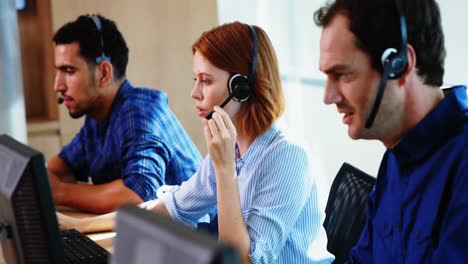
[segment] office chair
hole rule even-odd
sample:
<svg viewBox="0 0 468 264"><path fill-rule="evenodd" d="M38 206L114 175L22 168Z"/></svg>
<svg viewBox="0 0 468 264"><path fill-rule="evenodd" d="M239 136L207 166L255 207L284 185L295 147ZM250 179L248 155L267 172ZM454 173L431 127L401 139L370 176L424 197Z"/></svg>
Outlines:
<svg viewBox="0 0 468 264"><path fill-rule="evenodd" d="M335 255L335 263L344 263L348 258L351 248L358 242L366 221L367 205L369 194L375 183L376 179L362 171L345 162L340 169L332 184L326 207L326 217L323 225L326 231L328 239L327 249L331 253Z"/></svg>

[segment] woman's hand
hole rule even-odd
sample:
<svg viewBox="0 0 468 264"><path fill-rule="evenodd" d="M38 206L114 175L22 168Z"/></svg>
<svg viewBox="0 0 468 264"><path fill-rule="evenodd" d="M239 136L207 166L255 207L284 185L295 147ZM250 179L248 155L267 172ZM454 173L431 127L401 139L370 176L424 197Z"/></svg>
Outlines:
<svg viewBox="0 0 468 264"><path fill-rule="evenodd" d="M214 107L215 112L212 117L208 122L204 129L204 132L209 154L215 168L223 170L228 169L235 169L235 148L237 136L236 128L235 127L227 113L221 108L218 106Z"/></svg>

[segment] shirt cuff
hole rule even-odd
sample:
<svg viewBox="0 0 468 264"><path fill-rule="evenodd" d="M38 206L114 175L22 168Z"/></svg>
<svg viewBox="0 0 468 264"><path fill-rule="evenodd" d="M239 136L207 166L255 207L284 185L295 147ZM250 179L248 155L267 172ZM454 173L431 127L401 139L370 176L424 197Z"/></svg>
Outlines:
<svg viewBox="0 0 468 264"><path fill-rule="evenodd" d="M194 229L197 227L197 223L192 221L189 219L183 218L178 212L173 192L167 192L161 199L170 215L172 219L176 221L184 224Z"/></svg>
<svg viewBox="0 0 468 264"><path fill-rule="evenodd" d="M272 259L273 258L266 258L264 255L265 252L262 251L262 248L266 248L266 243L265 241L261 239L257 239L256 241L250 241L251 245L249 256L250 259L253 264L258 263L265 263L269 262L265 260ZM263 262L262 260L263 258Z"/></svg>
<svg viewBox="0 0 468 264"><path fill-rule="evenodd" d="M174 188L171 192L167 192L162 195L161 200L164 204L172 219L185 225L193 229L196 229L199 223L209 223L210 221L210 215L206 214L196 221L186 218L179 214L179 212L177 208L174 196L174 192L178 190L180 188Z"/></svg>

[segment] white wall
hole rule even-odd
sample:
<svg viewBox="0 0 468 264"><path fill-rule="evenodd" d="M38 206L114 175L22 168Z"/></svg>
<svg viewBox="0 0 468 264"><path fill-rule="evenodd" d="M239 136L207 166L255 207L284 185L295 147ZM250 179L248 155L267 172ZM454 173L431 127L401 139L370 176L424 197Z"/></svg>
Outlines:
<svg viewBox="0 0 468 264"><path fill-rule="evenodd" d="M445 72L445 76L444 80L446 85L461 84L468 84L468 72L467 68L468 58L468 17L466 13L468 9L468 1L452 0L444 0L439 2L438 0L442 15L442 23L445 36L445 42L447 53Z"/></svg>

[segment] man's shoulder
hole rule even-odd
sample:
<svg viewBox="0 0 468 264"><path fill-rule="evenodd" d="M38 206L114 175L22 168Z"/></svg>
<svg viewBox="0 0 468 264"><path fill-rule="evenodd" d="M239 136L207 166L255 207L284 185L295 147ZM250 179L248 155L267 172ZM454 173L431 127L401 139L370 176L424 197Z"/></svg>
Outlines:
<svg viewBox="0 0 468 264"><path fill-rule="evenodd" d="M123 92L124 101L127 102L131 102L152 101L167 101L167 94L163 91L158 89L143 87L133 87L133 86L125 89Z"/></svg>
<svg viewBox="0 0 468 264"><path fill-rule="evenodd" d="M169 122L173 123L174 115L168 104L166 93L160 90L143 87L126 87L121 96L115 103L110 123L111 122L114 126L127 127L129 131L131 127L140 131L157 131L167 126Z"/></svg>
<svg viewBox="0 0 468 264"><path fill-rule="evenodd" d="M126 89L122 95L122 97L119 101L121 102L118 103L120 110L125 112L130 113L137 111L148 112L153 112L159 109L168 107L168 99L167 94L163 91L157 89L153 89L144 87L133 87L130 89Z"/></svg>

